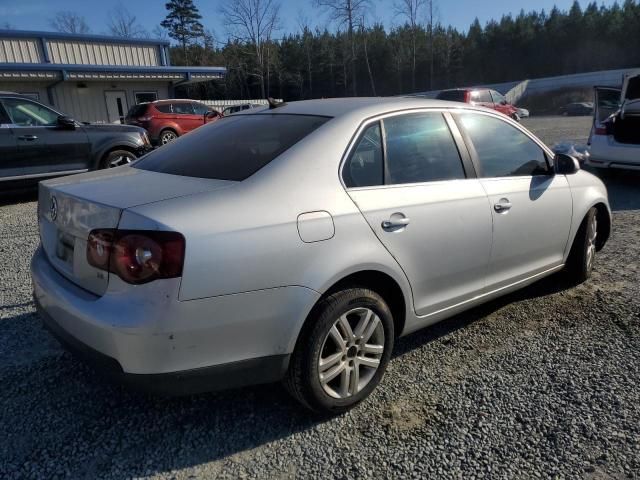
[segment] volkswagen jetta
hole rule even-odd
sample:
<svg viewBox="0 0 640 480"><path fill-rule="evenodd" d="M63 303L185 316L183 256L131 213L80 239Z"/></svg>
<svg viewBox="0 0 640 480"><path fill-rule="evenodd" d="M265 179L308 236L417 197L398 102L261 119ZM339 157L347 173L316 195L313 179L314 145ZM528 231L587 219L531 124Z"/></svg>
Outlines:
<svg viewBox="0 0 640 480"><path fill-rule="evenodd" d="M281 380L295 397L312 410L338 413L366 398L382 378L397 338L566 268L577 283L590 277L596 254L609 237L611 221L606 189L596 177L579 169L575 158L554 154L522 126L495 111L457 103L410 98L299 101L265 110L243 112L203 127L151 153L131 165L40 183L38 212L41 243L32 261L34 296L46 326L72 350L125 381L158 392L184 393Z"/></svg>

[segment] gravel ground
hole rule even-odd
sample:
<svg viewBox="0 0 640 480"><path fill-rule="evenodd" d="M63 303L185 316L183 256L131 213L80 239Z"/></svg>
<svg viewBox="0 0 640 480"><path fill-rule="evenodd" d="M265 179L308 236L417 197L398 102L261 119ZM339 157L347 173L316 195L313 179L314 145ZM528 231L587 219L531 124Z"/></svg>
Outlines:
<svg viewBox="0 0 640 480"><path fill-rule="evenodd" d="M0 478L273 478L561 478L606 479L640 478L640 177L624 175L607 180L615 213L613 237L598 257L593 279L577 288L568 288L562 275L553 276L523 290L400 340L383 382L369 401L343 416L327 420L308 415L277 386L265 386L179 399L164 399L135 394L107 383L64 351L43 329L32 305L28 263L38 240L34 202L14 198L0 207L0 386ZM570 119L531 119L526 123L551 145L548 131L584 140L581 123Z"/></svg>

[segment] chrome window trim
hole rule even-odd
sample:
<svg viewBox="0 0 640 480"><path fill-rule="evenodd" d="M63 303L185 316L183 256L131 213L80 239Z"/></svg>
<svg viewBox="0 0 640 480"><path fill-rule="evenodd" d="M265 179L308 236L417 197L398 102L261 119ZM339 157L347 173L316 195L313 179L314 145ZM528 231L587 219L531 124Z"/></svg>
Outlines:
<svg viewBox="0 0 640 480"><path fill-rule="evenodd" d="M364 187L347 187L344 181L343 174L346 162L360 137L363 131L371 124L377 121L382 121L387 118L408 114L419 113L433 113L438 112L442 113L446 121L446 113L453 114L463 112L463 113L472 112L495 117L517 127L521 132L525 134L543 149L546 154L548 151L553 159L553 153L535 137L528 133L514 121L508 117L498 112L494 112L471 108L459 107L455 107L417 107L391 111L365 118L356 130L349 143L341 159L338 169L338 176L341 184L346 191L365 188L378 188L401 187L409 185L413 186L460 180L481 179L477 174L477 165L473 164L475 170L475 176L468 175L466 179L459 179L443 180L406 184L384 185ZM463 153L459 151L463 167L467 167L464 163ZM456 146L459 149L458 143L453 132L451 132ZM464 135L462 135L465 148L469 151L469 146L464 139ZM473 155L468 151L470 157L473 163ZM465 172L472 175L473 172ZM451 129L447 121L447 126ZM383 139L383 149L385 143ZM524 176L529 178L532 176Z"/></svg>
<svg viewBox="0 0 640 480"><path fill-rule="evenodd" d="M50 107L32 99L13 95L0 95L0 104L6 99L25 100L29 102L33 103L54 113L58 116L65 116L63 114ZM24 126L15 124L7 124L12 126L8 128L37 128L39 127L44 128L56 126L54 125L56 124L46 125ZM3 107L8 115L10 120L13 120L9 114L9 113L3 103Z"/></svg>

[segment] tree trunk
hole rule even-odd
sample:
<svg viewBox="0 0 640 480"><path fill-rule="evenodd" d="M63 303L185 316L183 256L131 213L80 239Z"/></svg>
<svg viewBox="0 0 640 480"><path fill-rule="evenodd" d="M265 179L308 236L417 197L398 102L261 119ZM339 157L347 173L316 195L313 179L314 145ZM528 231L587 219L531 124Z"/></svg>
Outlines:
<svg viewBox="0 0 640 480"><path fill-rule="evenodd" d="M365 57L366 64L370 81L373 96L377 96L376 91L375 84L372 72L370 65L368 54L366 35L366 32L363 32L363 41Z"/></svg>

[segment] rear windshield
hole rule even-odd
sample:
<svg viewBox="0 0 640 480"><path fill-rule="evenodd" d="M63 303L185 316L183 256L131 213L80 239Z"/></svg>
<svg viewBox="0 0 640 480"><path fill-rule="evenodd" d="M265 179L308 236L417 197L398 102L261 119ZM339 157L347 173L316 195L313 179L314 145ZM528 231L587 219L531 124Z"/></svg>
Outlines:
<svg viewBox="0 0 640 480"><path fill-rule="evenodd" d="M442 91L437 95L437 99L450 101L465 102L465 90L450 90L448 91Z"/></svg>
<svg viewBox="0 0 640 480"><path fill-rule="evenodd" d="M597 118L598 122L603 122L620 108L620 90L616 89L598 89L597 94Z"/></svg>
<svg viewBox="0 0 640 480"><path fill-rule="evenodd" d="M132 107L131 107L127 115L127 116L132 117L136 117L144 115L147 109L148 105L149 104L139 104Z"/></svg>
<svg viewBox="0 0 640 480"><path fill-rule="evenodd" d="M136 168L157 172L184 176L237 181L242 181L264 166L329 120L329 117L281 114L254 114L228 117L200 128L150 153L135 164Z"/></svg>

